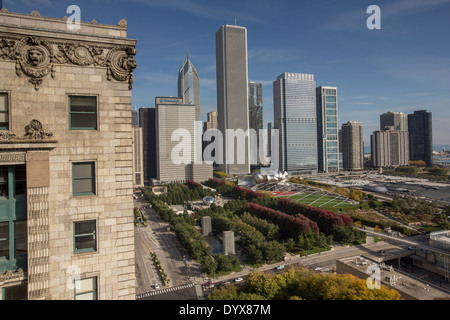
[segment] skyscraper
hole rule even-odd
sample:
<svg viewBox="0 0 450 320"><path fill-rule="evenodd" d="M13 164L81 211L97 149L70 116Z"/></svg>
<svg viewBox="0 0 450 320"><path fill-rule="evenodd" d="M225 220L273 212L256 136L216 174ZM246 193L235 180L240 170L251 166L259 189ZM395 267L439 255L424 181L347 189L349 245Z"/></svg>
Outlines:
<svg viewBox="0 0 450 320"><path fill-rule="evenodd" d="M248 86L249 104L249 128L255 130L256 134L256 141L251 140L250 150L251 148L250 158L251 164L259 164L259 151L260 141L259 130L263 130L263 110L262 87L262 83L257 83L251 81Z"/></svg>
<svg viewBox="0 0 450 320"><path fill-rule="evenodd" d="M203 123L203 133L204 135L206 131L211 130L217 130L218 128L218 124L217 113L218 112L214 111L212 112L208 112L207 115L207 121ZM204 156L203 160L209 161L209 156L210 157L214 158L216 154L215 155L216 149L218 146L217 141L210 141L206 138L207 141L202 140L202 149L204 154L205 149L209 144L213 144L214 148L211 154ZM213 163L214 169L218 169L216 164L215 162Z"/></svg>
<svg viewBox="0 0 450 320"><path fill-rule="evenodd" d="M371 156L372 166L377 167L403 166L409 164L409 135L407 131L403 131L395 130L393 126L385 126L386 130L376 130L371 136Z"/></svg>
<svg viewBox="0 0 450 320"><path fill-rule="evenodd" d="M249 146L249 139L248 82L247 53L247 28L238 26L224 25L216 32L216 61L217 95L218 127L223 136L223 147L222 158L219 164L219 170L231 174L245 174L250 172ZM241 141L235 138L232 133L241 134Z"/></svg>
<svg viewBox="0 0 450 320"><path fill-rule="evenodd" d="M142 129L143 160L144 164L144 181L148 184L151 180L157 178L156 160L156 127L155 108L139 108L139 125Z"/></svg>
<svg viewBox="0 0 450 320"><path fill-rule="evenodd" d="M274 116L275 128L279 129L279 167L281 171L286 171L292 174L313 174L317 173L317 133L316 102L316 83L312 74L290 73L282 73L273 84Z"/></svg>
<svg viewBox="0 0 450 320"><path fill-rule="evenodd" d="M380 130L386 130L386 127L394 127L394 130L401 131L408 131L408 115L401 112L394 112L390 111L386 113L385 113L380 116Z"/></svg>
<svg viewBox="0 0 450 320"><path fill-rule="evenodd" d="M203 125L203 130L204 132L211 129L216 129L218 128L218 124L217 122L218 120L216 111L212 111L214 112L208 112L207 115L207 120Z"/></svg>
<svg viewBox="0 0 450 320"><path fill-rule="evenodd" d="M316 89L317 109L317 126L318 170L322 172L339 171L339 149L338 126L338 115L337 92L337 88L333 87L321 86Z"/></svg>
<svg viewBox="0 0 450 320"><path fill-rule="evenodd" d="M186 60L182 66L179 71L178 80L178 97L181 97L183 99L183 103L187 105L194 105L195 107L196 115L195 120L200 122L200 89L198 72L190 60L188 55Z"/></svg>
<svg viewBox="0 0 450 320"><path fill-rule="evenodd" d="M362 124L357 122L350 121L342 125L341 136L342 134L342 151L343 169L350 171L356 170L360 170L364 169L364 152L363 133Z"/></svg>
<svg viewBox="0 0 450 320"><path fill-rule="evenodd" d="M164 97L157 97L155 100L156 112L156 157L157 179L162 182L168 182L194 180L198 182L204 181L212 177L212 165L203 163L201 155L201 126L195 121L196 109L194 105L184 104L182 98Z"/></svg>
<svg viewBox="0 0 450 320"><path fill-rule="evenodd" d="M419 110L421 111L416 111L412 114L408 114L408 128L410 140L410 160L416 161L417 160L422 160L426 162L427 166L432 166L433 162L432 150L433 146L432 129L432 113L425 110Z"/></svg>

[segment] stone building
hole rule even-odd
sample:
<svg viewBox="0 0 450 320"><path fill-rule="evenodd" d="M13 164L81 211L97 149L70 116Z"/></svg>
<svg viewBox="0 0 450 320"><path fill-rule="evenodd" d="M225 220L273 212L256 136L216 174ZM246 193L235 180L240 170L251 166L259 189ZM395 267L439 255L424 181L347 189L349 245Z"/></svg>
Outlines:
<svg viewBox="0 0 450 320"><path fill-rule="evenodd" d="M136 41L127 38L126 20L121 20L116 26L82 22L79 29L69 29L67 19L44 18L34 10L30 15L12 13L3 8L0 13L0 225L0 299L52 299L56 300L101 299L135 299L135 258L132 191L133 187L131 105L132 73L135 68Z"/></svg>

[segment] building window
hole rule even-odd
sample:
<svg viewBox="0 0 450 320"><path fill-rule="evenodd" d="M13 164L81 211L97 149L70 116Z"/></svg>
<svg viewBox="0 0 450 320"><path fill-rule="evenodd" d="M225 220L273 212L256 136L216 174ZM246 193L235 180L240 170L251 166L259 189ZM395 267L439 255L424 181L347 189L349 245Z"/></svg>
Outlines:
<svg viewBox="0 0 450 320"><path fill-rule="evenodd" d="M91 252L97 250L96 241L96 220L91 220L89 221L84 221L74 222L74 253Z"/></svg>
<svg viewBox="0 0 450 320"><path fill-rule="evenodd" d="M0 260L8 260L9 258L9 223L7 222L0 222Z"/></svg>
<svg viewBox="0 0 450 320"><path fill-rule="evenodd" d="M84 279L76 280L75 281L74 286L75 290L74 299L77 300L97 300L97 277L93 277Z"/></svg>
<svg viewBox="0 0 450 320"><path fill-rule="evenodd" d="M21 255L26 255L27 253L27 220L22 220L20 221L16 221L14 222L15 226L15 247L14 245L15 251L15 256L17 257Z"/></svg>
<svg viewBox="0 0 450 320"><path fill-rule="evenodd" d="M28 285L25 284L21 285L8 287L4 287L2 290L2 300L27 300L27 286Z"/></svg>
<svg viewBox="0 0 450 320"><path fill-rule="evenodd" d="M73 195L78 196L87 195L91 195L95 194L95 162L82 162L78 163L73 163L72 171L73 173Z"/></svg>
<svg viewBox="0 0 450 320"><path fill-rule="evenodd" d="M0 93L0 130L9 130L9 111L8 94L6 93Z"/></svg>
<svg viewBox="0 0 450 320"><path fill-rule="evenodd" d="M69 96L69 121L71 130L97 130L97 96Z"/></svg>
<svg viewBox="0 0 450 320"><path fill-rule="evenodd" d="M21 187L26 181L26 169L25 165L12 165L8 166L0 166L0 273L18 268L27 269L27 207L25 190Z"/></svg>

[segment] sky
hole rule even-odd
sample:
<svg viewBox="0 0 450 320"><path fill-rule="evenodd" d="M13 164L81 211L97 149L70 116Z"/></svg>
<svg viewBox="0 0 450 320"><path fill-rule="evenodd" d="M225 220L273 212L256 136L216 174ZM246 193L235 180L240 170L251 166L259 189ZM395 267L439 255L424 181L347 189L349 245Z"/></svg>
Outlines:
<svg viewBox="0 0 450 320"><path fill-rule="evenodd" d="M370 146L370 134L379 128L379 115L388 111L411 113L415 110L427 110L433 113L433 139L435 145L450 144L450 0L241 0L237 1L197 0L19 0L3 0L3 6L12 12L28 14L35 9L44 17L61 18L72 15L66 11L69 5L78 5L81 10L81 21L88 22L95 20L101 24L115 25L125 17L128 22L128 37L137 40L137 68L134 73L132 96L133 109L137 110L141 107L154 107L155 96L177 96L177 82L178 72L188 53L200 76L201 115L204 122L208 112L217 110L216 84L215 33L224 24L236 24L247 28L248 67L249 81L262 82L263 88L264 124L273 121L273 83L280 74L287 72L314 74L316 85L337 86L338 92L339 124L349 121L363 122L365 146ZM366 13L369 5L377 5L381 12L381 29L369 29L366 24L372 13Z"/></svg>

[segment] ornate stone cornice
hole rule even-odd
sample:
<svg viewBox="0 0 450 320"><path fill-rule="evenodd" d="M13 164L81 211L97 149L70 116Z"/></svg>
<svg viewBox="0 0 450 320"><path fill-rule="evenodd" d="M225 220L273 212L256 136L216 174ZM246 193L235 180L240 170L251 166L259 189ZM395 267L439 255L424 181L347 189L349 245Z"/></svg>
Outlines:
<svg viewBox="0 0 450 320"><path fill-rule="evenodd" d="M27 151L34 150L51 150L55 148L58 141L49 138L53 138L53 133L48 131L44 130L42 125L39 121L34 119L30 123L29 125L25 126L25 135L21 136L18 136L14 133L10 131L0 131L0 150L3 152ZM8 157L5 159L0 159L2 161L14 160L14 158L9 159ZM18 155L23 157L25 155Z"/></svg>
<svg viewBox="0 0 450 320"><path fill-rule="evenodd" d="M30 82L34 85L36 90L38 90L44 78L49 75L53 78L57 77L55 65L100 66L106 68L108 81L116 80L122 82L128 82L130 91L132 89L133 79L133 72L137 66L135 59L136 51L133 46L100 46L89 43L81 42L62 42L52 41L38 37L34 37L28 36L20 38L11 36L9 37L0 37L0 60L11 60L16 62L16 72L18 76L23 76L28 77Z"/></svg>
<svg viewBox="0 0 450 320"><path fill-rule="evenodd" d="M25 272L21 269L20 268L15 271L9 270L4 273L5 274L0 274L0 285L6 285L4 284L14 283L20 281L26 280L26 276Z"/></svg>
<svg viewBox="0 0 450 320"><path fill-rule="evenodd" d="M22 137L17 136L16 134L10 131L0 131L0 141L5 140L9 141L26 140L32 139L37 140L43 140L52 137L54 133L44 130L41 122L33 118L25 128L25 135Z"/></svg>

